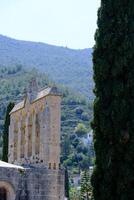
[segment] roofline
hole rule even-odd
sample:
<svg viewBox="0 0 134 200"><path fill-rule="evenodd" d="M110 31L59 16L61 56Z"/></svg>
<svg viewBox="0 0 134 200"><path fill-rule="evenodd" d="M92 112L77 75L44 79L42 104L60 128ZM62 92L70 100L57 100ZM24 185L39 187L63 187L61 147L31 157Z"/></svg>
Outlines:
<svg viewBox="0 0 134 200"><path fill-rule="evenodd" d="M29 104L33 104L39 100L40 100L48 96L57 96L61 97L63 95L57 94L48 94L44 96L34 100ZM24 106L23 107L12 112L12 111L8 114L10 115L19 111L25 108L26 98L25 99Z"/></svg>
<svg viewBox="0 0 134 200"><path fill-rule="evenodd" d="M23 107L15 111L9 113L9 115L10 115L23 109L24 107L23 105Z"/></svg>
<svg viewBox="0 0 134 200"><path fill-rule="evenodd" d="M31 104L35 103L35 102L48 96L63 96L59 94L48 94L44 96L39 98L32 101Z"/></svg>
<svg viewBox="0 0 134 200"><path fill-rule="evenodd" d="M17 111L15 111L10 110L12 111L8 114L11 115L11 114L23 109L25 107L26 99L25 97L24 99L24 106L22 108L15 110Z"/></svg>

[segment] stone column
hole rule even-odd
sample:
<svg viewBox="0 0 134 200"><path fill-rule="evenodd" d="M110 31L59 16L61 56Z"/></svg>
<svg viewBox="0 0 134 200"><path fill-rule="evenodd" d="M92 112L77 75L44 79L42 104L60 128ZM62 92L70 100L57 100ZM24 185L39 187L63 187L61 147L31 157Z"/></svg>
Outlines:
<svg viewBox="0 0 134 200"><path fill-rule="evenodd" d="M42 124L41 131L42 145L43 149L41 150L43 151L42 154L43 159L44 163L45 166L48 167L49 167L49 163L50 149L50 132L51 134L50 129L50 110L48 106L46 106L42 114Z"/></svg>
<svg viewBox="0 0 134 200"><path fill-rule="evenodd" d="M20 164L21 156L21 133L22 135L21 131L22 121L22 117L20 117L18 123L18 143L17 152L18 150L17 156L17 160L18 164Z"/></svg>
<svg viewBox="0 0 134 200"><path fill-rule="evenodd" d="M35 138L36 134L35 135L36 129L36 112L33 113L32 124L32 157L35 156L35 140L36 142Z"/></svg>
<svg viewBox="0 0 134 200"><path fill-rule="evenodd" d="M9 133L9 139L8 154L8 161L9 163L13 163L14 159L14 121L11 115L10 117L11 121L10 119Z"/></svg>
<svg viewBox="0 0 134 200"><path fill-rule="evenodd" d="M25 124L26 124L25 131L25 151L24 156L27 160L28 156L28 145L29 137L28 133L29 135L28 131L29 119L29 112L27 116L26 115Z"/></svg>
<svg viewBox="0 0 134 200"><path fill-rule="evenodd" d="M44 139L45 141L44 134L44 130L45 132L44 127L45 125L43 123L43 119L42 121L43 117L43 112L41 112L40 115L40 134L39 132L40 136L40 143L39 141L40 145L39 152L39 156L41 161L44 162L44 141L45 143Z"/></svg>

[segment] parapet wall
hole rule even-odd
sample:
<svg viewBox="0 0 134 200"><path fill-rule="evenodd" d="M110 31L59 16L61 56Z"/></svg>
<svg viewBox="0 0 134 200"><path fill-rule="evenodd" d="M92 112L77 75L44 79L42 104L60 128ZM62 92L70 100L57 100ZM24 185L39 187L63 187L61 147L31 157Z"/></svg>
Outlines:
<svg viewBox="0 0 134 200"><path fill-rule="evenodd" d="M52 170L41 168L33 168L25 169L27 168L21 169L17 169L4 167L0 167L0 187L5 188L8 194L7 200L64 200L64 171L62 170Z"/></svg>

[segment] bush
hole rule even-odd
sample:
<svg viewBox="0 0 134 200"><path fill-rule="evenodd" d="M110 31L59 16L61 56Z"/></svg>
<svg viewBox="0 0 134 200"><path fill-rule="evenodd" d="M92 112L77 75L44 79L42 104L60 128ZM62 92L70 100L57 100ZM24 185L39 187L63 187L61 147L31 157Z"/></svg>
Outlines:
<svg viewBox="0 0 134 200"><path fill-rule="evenodd" d="M89 121L90 117L88 113L84 112L83 112L81 116L81 119L84 121Z"/></svg>
<svg viewBox="0 0 134 200"><path fill-rule="evenodd" d="M82 137L87 134L88 130L87 129L83 123L79 123L75 129L75 133L80 137Z"/></svg>
<svg viewBox="0 0 134 200"><path fill-rule="evenodd" d="M75 111L77 115L81 115L83 113L83 109L79 107L77 107Z"/></svg>

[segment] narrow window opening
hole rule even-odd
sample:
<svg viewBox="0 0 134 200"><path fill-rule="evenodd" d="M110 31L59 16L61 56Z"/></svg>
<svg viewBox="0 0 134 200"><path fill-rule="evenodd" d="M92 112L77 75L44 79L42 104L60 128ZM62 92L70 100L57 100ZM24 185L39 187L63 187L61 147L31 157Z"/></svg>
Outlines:
<svg viewBox="0 0 134 200"><path fill-rule="evenodd" d="M53 169L56 169L56 163L54 163Z"/></svg>
<svg viewBox="0 0 134 200"><path fill-rule="evenodd" d="M51 163L49 163L49 169L51 169Z"/></svg>

